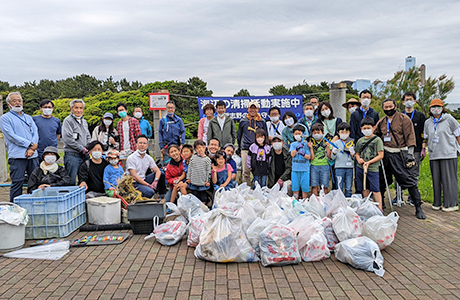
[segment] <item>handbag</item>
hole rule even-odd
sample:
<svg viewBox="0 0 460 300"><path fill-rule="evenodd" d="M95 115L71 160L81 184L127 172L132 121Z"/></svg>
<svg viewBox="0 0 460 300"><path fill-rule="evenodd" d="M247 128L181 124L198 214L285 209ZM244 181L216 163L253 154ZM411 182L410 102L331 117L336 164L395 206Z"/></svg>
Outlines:
<svg viewBox="0 0 460 300"><path fill-rule="evenodd" d="M401 149L401 147L390 125L389 127L390 131L394 138L399 149L400 149L400 153L399 151L403 164L404 168L409 169L410 169L418 164L416 162L415 160L411 161L408 160L408 156L409 152L410 151Z"/></svg>

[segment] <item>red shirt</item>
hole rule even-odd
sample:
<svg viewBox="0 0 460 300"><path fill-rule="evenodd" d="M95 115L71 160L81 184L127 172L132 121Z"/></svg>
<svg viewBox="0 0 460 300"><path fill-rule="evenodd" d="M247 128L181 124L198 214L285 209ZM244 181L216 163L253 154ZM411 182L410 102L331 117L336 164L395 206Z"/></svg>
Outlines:
<svg viewBox="0 0 460 300"><path fill-rule="evenodd" d="M183 171L183 167L182 160L178 162L178 165L173 164L169 163L167 166L166 171L166 179L168 184L170 184L170 187L173 188L174 182L177 179L182 175Z"/></svg>
<svg viewBox="0 0 460 300"><path fill-rule="evenodd" d="M139 122L136 118L129 117L128 121L129 129L129 136L130 148L133 152L137 150L137 140L136 140L139 135L141 135L141 131L140 127ZM126 150L128 149L123 149L124 145L124 137L125 139L123 132L123 120L120 120L117 124L117 130L120 136L120 151Z"/></svg>

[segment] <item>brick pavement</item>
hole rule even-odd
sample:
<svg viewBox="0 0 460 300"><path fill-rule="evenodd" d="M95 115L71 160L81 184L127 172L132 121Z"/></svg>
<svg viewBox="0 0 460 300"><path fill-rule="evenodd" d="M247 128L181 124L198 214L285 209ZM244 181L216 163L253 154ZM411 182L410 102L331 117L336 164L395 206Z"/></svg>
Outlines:
<svg viewBox="0 0 460 300"><path fill-rule="evenodd" d="M401 216L395 242L383 252L385 273L383 279L373 273L355 269L339 262L333 257L324 261L281 267L265 268L259 263L242 263L218 264L199 260L194 257L193 248L187 247L186 240L172 247L166 247L143 239L144 235L136 235L121 245L71 248L71 252L59 261L48 261L0 258L0 299L21 299L25 298L46 299L105 299L112 298L137 299L329 299L460 299L460 262L459 213L447 213L431 210L429 204L424 204L427 220L417 220L414 216L414 208L408 206L396 209ZM77 238L93 233L76 232L70 237Z"/></svg>

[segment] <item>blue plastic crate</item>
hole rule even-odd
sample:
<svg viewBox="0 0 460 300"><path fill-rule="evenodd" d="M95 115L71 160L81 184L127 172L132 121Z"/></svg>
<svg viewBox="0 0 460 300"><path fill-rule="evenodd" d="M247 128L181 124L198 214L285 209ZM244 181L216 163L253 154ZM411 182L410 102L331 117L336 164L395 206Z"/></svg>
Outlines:
<svg viewBox="0 0 460 300"><path fill-rule="evenodd" d="M32 192L32 194L19 196L14 199L15 203L26 209L29 216L29 221L26 227L26 239L37 239L59 237L65 237L77 229L86 222L85 199L85 188L81 188L73 186L67 187L50 187L43 190L39 189Z"/></svg>

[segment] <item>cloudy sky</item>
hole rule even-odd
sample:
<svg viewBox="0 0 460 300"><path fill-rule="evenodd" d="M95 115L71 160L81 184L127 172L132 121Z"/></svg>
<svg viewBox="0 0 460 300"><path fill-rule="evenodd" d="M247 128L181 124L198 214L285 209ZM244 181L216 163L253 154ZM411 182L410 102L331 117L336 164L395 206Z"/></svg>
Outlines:
<svg viewBox="0 0 460 300"><path fill-rule="evenodd" d="M186 80L195 75L206 81L215 96L231 96L243 87L256 95L267 95L270 87L281 83L289 87L305 80L309 83L329 82L361 78L385 80L404 67L405 56L415 56L418 64L427 65L427 75L439 76L444 73L458 80L460 76L460 58L459 54L460 36L460 2L446 0L441 2L420 0L416 1L233 1L206 0L184 1L118 1L11 1L1 0L0 47L0 80L15 84L42 79L62 79L84 73L104 79L111 75L116 79L139 80L144 83L167 80ZM460 102L460 80L456 89L448 98L448 102Z"/></svg>

